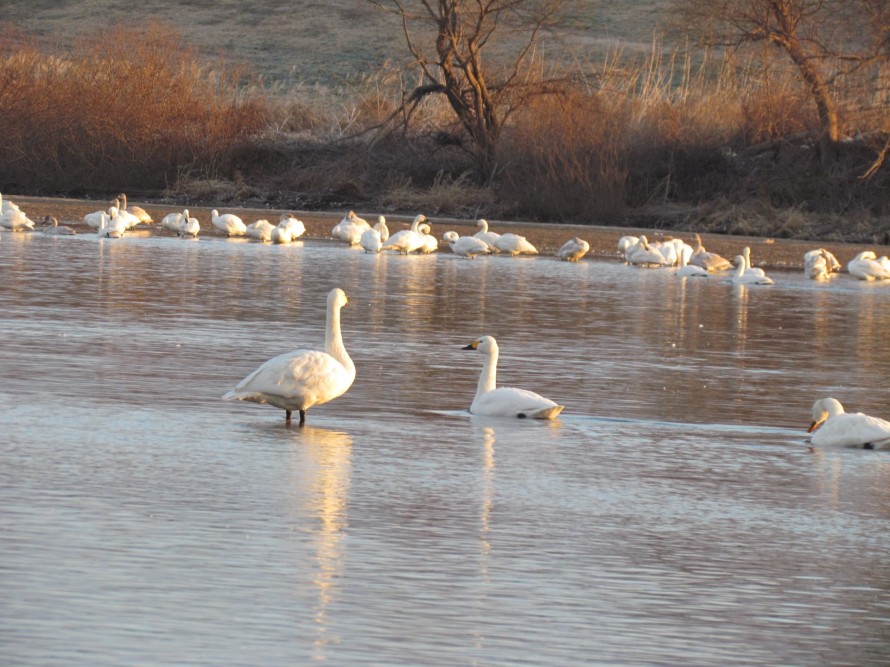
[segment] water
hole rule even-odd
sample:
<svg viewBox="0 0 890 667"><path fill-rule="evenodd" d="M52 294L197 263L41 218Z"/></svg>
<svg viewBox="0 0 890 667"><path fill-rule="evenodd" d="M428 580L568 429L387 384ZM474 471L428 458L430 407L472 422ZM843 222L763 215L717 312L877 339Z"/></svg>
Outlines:
<svg viewBox="0 0 890 667"><path fill-rule="evenodd" d="M890 452L809 449L804 437L814 399L832 394L849 408L890 417L890 285L865 284L843 276L824 286L790 273L774 273L775 287L739 288L716 279L680 281L667 271L638 270L604 259L571 265L547 258L374 257L321 241L274 247L248 242L139 236L99 243L91 234L68 239L6 233L0 239L3 344L0 353L0 662L11 665L541 665L890 664ZM325 294L338 285L351 299L342 314L345 343L359 372L347 395L309 411L307 428L284 428L282 412L266 406L221 402L218 397L265 359L291 348L322 345ZM497 337L501 348L499 382L539 392L567 406L556 422L480 419L467 414L481 365L479 354L459 349L483 333Z"/></svg>

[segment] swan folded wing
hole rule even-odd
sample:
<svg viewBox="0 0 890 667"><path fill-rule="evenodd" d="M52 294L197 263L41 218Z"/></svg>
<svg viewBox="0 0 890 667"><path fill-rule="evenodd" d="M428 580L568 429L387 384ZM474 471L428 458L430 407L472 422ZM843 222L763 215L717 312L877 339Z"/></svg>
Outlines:
<svg viewBox="0 0 890 667"><path fill-rule="evenodd" d="M267 361L237 384L234 389L223 396L223 400L241 400L272 405L284 409L307 409L313 405L329 401L345 393L353 379L345 367L330 355L321 351L307 350L299 350L277 356Z"/></svg>
<svg viewBox="0 0 890 667"><path fill-rule="evenodd" d="M531 391L515 388L501 387L488 392L474 400L470 410L471 413L483 416L523 417L548 419L556 417L564 407Z"/></svg>
<svg viewBox="0 0 890 667"><path fill-rule="evenodd" d="M822 425L813 435L812 444L819 446L859 447L869 444L875 447L890 447L890 422L885 420L860 413L845 413L831 418Z"/></svg>

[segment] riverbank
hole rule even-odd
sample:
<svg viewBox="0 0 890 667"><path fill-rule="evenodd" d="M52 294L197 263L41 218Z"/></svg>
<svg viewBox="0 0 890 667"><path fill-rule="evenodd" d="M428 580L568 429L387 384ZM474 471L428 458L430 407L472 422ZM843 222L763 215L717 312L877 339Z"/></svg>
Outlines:
<svg viewBox="0 0 890 667"><path fill-rule="evenodd" d="M877 245L774 238L766 236L731 235L701 232L706 249L731 259L746 246L751 247L753 264L768 269L802 270L804 252L819 247L830 250L843 265L863 250L872 249L879 255L890 255L890 245ZM621 236L645 234L651 241L677 237L691 243L695 230L656 230L639 227L614 227L489 220L493 231L523 234L545 256L552 255L570 238L578 236L588 241L592 247L587 257L620 259L616 244ZM71 226L79 233L94 232L82 221L85 214L109 207L110 201L17 196L13 194L7 198L17 203L40 228L44 216L54 216L63 224ZM192 216L198 218L201 224L200 237L223 237L222 233L210 224L211 209L238 214L247 224L263 218L275 223L284 209L253 207L232 207L220 204L215 206L188 206ZM345 211L291 211L307 226L304 239L335 242L330 237L331 228L341 219ZM151 225L140 225L141 233L173 237L172 233L157 224L166 214L182 210L183 206L130 200L129 204L141 205L156 222ZM434 236L440 239L445 231L453 229L462 235L475 232L475 221L429 216ZM386 211L368 211L356 210L358 214L373 223L379 214L385 215L391 232L407 228L413 216L390 214Z"/></svg>

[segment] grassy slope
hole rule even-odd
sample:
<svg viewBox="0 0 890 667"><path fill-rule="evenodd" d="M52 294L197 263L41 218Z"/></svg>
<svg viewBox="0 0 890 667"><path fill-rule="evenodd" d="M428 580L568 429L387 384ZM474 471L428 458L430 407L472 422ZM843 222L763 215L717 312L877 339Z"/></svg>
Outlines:
<svg viewBox="0 0 890 667"><path fill-rule="evenodd" d="M85 31L95 32L110 24L125 22L130 25L155 18L175 25L209 56L224 54L228 58L251 63L259 73L273 80L328 85L367 73L387 62L401 63L407 57L399 22L365 0L258 0L248 3L238 0L145 0L135 3L124 0L6 0L2 19L65 42ZM580 0L568 8L564 27L548 38L543 47L547 57L596 57L620 43L627 50L648 47L653 32L671 0Z"/></svg>

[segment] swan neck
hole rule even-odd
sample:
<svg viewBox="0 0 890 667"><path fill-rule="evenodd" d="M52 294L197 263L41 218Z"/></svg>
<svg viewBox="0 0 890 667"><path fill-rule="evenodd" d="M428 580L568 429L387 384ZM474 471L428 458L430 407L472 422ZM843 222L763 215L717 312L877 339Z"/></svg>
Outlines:
<svg viewBox="0 0 890 667"><path fill-rule="evenodd" d="M326 323L325 348L326 352L333 357L345 367L350 368L354 368L352 361L345 349L342 339L340 324L340 306L331 303L328 307Z"/></svg>
<svg viewBox="0 0 890 667"><path fill-rule="evenodd" d="M498 358L498 350L492 347L486 354L478 383L476 396L477 398L489 392L493 391L496 387L496 370Z"/></svg>

